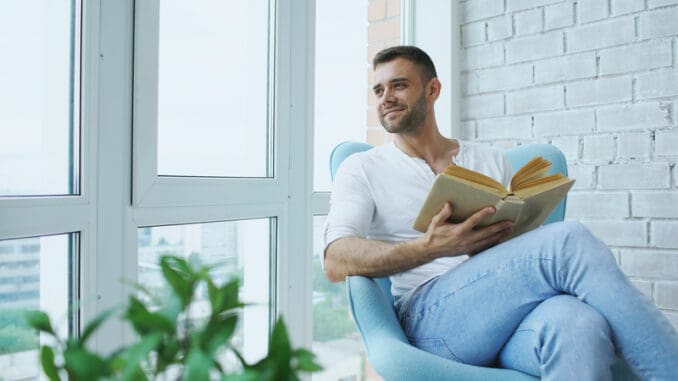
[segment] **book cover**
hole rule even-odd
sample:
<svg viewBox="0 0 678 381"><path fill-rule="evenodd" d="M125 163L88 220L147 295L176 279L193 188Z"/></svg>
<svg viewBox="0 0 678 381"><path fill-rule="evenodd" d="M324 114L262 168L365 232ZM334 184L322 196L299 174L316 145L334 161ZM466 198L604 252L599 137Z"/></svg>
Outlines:
<svg viewBox="0 0 678 381"><path fill-rule="evenodd" d="M495 206L496 213L483 220L478 226L485 226L504 220L514 221L514 227L509 239L540 226L572 187L574 180L560 174L546 175L552 164L541 157L536 157L515 173L508 190L504 185L489 177L474 171L451 164L443 173L437 176L413 226L416 231L425 232L434 216L441 210L445 202L451 202L453 211L450 222L459 223L486 206Z"/></svg>

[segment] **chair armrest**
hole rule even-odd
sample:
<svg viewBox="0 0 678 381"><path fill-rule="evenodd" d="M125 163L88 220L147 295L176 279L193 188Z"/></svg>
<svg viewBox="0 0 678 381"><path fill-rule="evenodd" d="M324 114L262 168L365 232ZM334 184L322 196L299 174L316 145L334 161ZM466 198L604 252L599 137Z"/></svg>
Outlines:
<svg viewBox="0 0 678 381"><path fill-rule="evenodd" d="M468 365L451 361L424 351L410 345L400 326L392 307L387 297L373 279L360 276L351 276L347 280L350 307L357 326L363 339L371 365L385 380L454 380L477 381L497 380L506 381L533 381L538 379L513 370L486 368Z"/></svg>

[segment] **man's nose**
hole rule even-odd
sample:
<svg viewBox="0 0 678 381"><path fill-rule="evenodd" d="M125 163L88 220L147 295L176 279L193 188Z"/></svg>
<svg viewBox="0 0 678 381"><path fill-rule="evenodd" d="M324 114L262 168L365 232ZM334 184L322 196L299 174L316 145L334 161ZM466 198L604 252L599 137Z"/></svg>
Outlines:
<svg viewBox="0 0 678 381"><path fill-rule="evenodd" d="M382 103L392 103L396 100L394 92L390 89L386 88L388 89L384 89L384 91L382 95Z"/></svg>

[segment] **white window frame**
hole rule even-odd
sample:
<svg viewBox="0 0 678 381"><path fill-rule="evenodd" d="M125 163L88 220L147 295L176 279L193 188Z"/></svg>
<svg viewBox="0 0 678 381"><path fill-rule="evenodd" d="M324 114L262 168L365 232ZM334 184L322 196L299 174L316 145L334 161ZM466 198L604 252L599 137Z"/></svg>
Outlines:
<svg viewBox="0 0 678 381"><path fill-rule="evenodd" d="M314 0L277 1L275 31L276 61L274 123L276 127L273 150L275 157L274 177L261 179L166 178L155 176L155 152L141 152L138 145L156 147L157 131L146 126L148 122L137 112L148 106L148 99L137 98L154 83L134 75L134 60L140 70L147 69L143 56L134 57L135 34L141 38L137 43L150 44L143 38L152 32L153 25L134 18L134 5L141 14L158 1L109 0L83 1L82 18L80 124L80 194L72 196L13 197L0 199L0 240L79 232L80 252L79 259L80 313L83 323L111 307L124 306L132 289L122 281L136 281L138 269L137 228L144 226L197 223L229 220L272 217L277 228L273 244L275 248L275 314L285 316L293 345L310 347L312 340L312 221L311 204L312 184L314 25ZM109 320L92 340L92 348L106 353L133 339L134 333L115 318ZM133 160L133 139L137 156Z"/></svg>

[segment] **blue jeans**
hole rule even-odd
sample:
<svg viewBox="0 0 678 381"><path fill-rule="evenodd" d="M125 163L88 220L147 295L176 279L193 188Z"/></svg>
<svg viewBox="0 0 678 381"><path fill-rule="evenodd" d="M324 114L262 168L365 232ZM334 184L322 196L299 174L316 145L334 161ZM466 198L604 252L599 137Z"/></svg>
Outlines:
<svg viewBox="0 0 678 381"><path fill-rule="evenodd" d="M456 361L474 365L511 368L549 380L554 379L611 380L610 366L615 360L615 349L644 380L678 380L678 335L669 322L653 304L628 281L617 265L609 249L581 224L568 222L547 225L480 253L447 272L420 286L402 306L399 312L401 324L412 344L422 349Z"/></svg>

